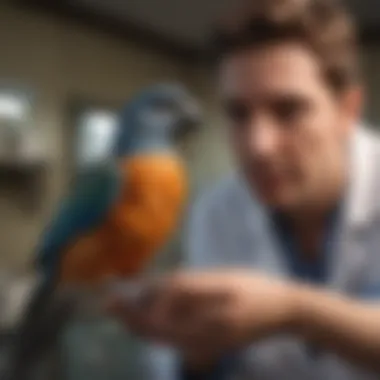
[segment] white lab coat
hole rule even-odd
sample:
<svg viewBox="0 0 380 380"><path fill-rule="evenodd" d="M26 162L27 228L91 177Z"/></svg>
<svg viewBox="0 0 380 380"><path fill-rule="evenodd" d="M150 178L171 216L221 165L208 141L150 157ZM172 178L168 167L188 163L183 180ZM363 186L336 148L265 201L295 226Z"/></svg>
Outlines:
<svg viewBox="0 0 380 380"><path fill-rule="evenodd" d="M191 217L188 246L188 265L201 269L229 266L251 268L285 277L290 277L282 252L277 245L264 210L259 203L249 194L243 182L237 176L233 176L222 183L197 204ZM326 286L330 289L360 298L377 289L380 303L380 138L373 132L362 127L354 135L350 157L351 161L351 178L341 224L339 226L337 243L333 251L328 279ZM374 379L379 377L356 368L329 352L324 352L313 360L307 354L304 343L292 337L283 336L270 338L258 344L253 344L241 357L240 373L233 377L234 380L299 380L303 379L314 380L361 380ZM149 350L146 357L149 374L148 379L167 380L176 380L178 363L175 353L167 349L155 348Z"/></svg>

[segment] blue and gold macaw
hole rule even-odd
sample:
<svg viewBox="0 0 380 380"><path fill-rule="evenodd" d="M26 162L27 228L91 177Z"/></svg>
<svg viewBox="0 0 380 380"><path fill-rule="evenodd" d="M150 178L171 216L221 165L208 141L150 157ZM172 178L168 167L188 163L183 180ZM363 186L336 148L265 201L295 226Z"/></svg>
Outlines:
<svg viewBox="0 0 380 380"><path fill-rule="evenodd" d="M179 133L190 130L200 122L199 106L184 87L164 83L145 90L128 103L120 116L119 131L112 159L82 170L78 173L70 193L62 203L60 209L43 235L42 243L37 253L37 263L42 276L42 281L27 310L8 374L8 380L25 380L29 364L36 360L36 355L51 344L61 322L64 323L71 311L68 303L58 311L52 302L60 289L69 285L73 289L80 286L90 287L100 285L111 278L130 278L142 272L149 261L165 242L175 227L186 196L187 186L185 170L176 151L173 137ZM49 312L54 316L51 325L47 324Z"/></svg>

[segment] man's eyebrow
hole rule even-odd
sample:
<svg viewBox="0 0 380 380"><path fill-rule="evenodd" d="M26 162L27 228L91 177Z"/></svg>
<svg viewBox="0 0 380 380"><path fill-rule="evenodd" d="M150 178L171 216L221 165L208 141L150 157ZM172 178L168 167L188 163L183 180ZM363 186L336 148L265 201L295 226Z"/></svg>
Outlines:
<svg viewBox="0 0 380 380"><path fill-rule="evenodd" d="M301 95L293 92L287 92L278 92L268 93L264 95L260 96L253 96L249 98L239 97L230 97L222 98L221 102L223 107L239 106L252 107L256 106L260 104L270 104L275 103L297 99L301 99Z"/></svg>

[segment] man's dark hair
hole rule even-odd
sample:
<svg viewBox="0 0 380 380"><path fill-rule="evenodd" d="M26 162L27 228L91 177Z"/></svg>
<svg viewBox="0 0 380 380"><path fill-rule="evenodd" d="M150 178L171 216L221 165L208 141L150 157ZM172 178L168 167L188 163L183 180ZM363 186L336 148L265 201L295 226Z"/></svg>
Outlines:
<svg viewBox="0 0 380 380"><path fill-rule="evenodd" d="M319 58L326 78L335 91L342 91L358 79L359 70L358 66L356 36L354 24L342 2L338 0L249 0L245 7L240 8L236 14L228 16L225 22L220 23L215 35L215 47L218 60L239 51L275 43L290 42L298 42L313 50Z"/></svg>

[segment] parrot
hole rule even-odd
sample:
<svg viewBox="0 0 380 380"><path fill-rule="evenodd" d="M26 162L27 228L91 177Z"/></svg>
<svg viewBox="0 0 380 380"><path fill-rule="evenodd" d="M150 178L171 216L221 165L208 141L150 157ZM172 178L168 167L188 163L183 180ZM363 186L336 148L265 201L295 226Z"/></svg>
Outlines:
<svg viewBox="0 0 380 380"><path fill-rule="evenodd" d="M155 255L170 237L176 227L187 198L188 182L185 166L176 147L176 138L194 130L201 122L202 117L199 104L184 85L173 83L163 83L154 85L141 91L128 102L120 113L115 141L110 159L88 165L78 170L66 196L62 200L56 213L43 233L35 257L41 279L27 306L10 359L5 380L25 380L29 378L30 368L44 350L48 350L74 311L73 294L80 289L95 289L113 278L128 279L140 275ZM71 296L61 297L60 302L53 302L64 289L71 289Z"/></svg>

